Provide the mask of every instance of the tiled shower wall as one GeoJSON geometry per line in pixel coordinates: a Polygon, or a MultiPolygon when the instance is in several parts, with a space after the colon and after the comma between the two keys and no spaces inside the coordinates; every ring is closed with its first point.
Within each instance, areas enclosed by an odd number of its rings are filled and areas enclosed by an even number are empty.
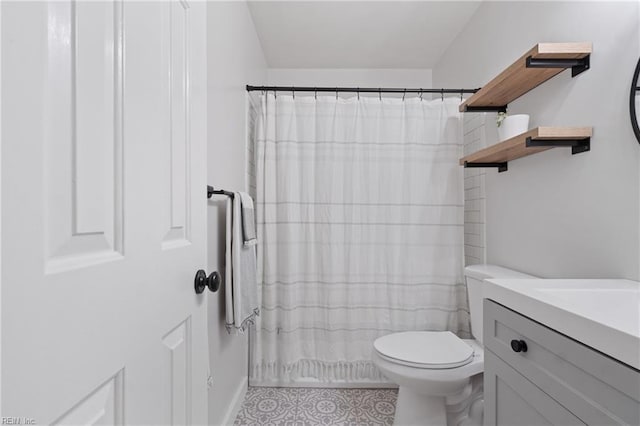
{"type": "MultiPolygon", "coordinates": [[[[486,169],[480,168],[464,168],[464,247],[465,265],[486,263],[486,237],[485,226],[486,208],[485,187],[486,169]]],[[[486,147],[486,127],[487,121],[491,121],[491,115],[484,113],[465,113],[463,117],[464,129],[464,144],[463,151],[465,156],[486,147]]]]}

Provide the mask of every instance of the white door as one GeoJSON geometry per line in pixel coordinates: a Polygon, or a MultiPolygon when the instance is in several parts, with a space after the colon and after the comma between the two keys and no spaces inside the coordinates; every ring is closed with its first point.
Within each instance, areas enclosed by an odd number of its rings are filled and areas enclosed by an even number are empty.
{"type": "Polygon", "coordinates": [[[193,289],[194,272],[205,265],[206,13],[204,3],[175,0],[152,2],[1,2],[1,77],[2,335],[1,414],[40,424],[206,424],[207,360],[205,295],[196,295],[193,289]]]}

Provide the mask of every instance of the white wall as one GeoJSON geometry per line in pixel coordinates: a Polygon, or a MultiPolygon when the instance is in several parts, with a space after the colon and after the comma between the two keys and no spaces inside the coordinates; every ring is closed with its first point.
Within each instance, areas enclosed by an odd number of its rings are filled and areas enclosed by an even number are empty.
{"type": "MultiPolygon", "coordinates": [[[[431,88],[432,74],[430,69],[306,69],[268,69],[268,85],[295,86],[319,86],[368,87],[428,88],[431,88]]],[[[347,97],[354,94],[346,94],[347,97]]]]}
{"type": "Polygon", "coordinates": [[[628,100],[632,74],[640,52],[638,36],[639,16],[637,2],[562,3],[558,2],[485,2],[447,51],[434,70],[434,86],[482,86],[536,43],[546,41],[590,41],[594,43],[590,70],[573,79],[567,70],[509,105],[509,113],[531,113],[531,127],[541,125],[594,126],[591,152],[572,156],[569,149],[559,148],[511,162],[508,172],[499,174],[494,170],[488,171],[486,181],[487,219],[487,261],[545,277],[604,277],[639,278],[639,182],[640,146],[634,138],[629,121],[628,100]]]}
{"type": "MultiPolygon", "coordinates": [[[[246,2],[211,2],[207,4],[208,44],[208,183],[216,187],[229,190],[243,190],[245,183],[245,116],[246,94],[245,87],[246,83],[264,84],[266,80],[266,64],[246,2]]],[[[224,290],[210,295],[208,300],[210,363],[213,385],[209,391],[209,423],[215,425],[233,421],[232,414],[236,395],[241,399],[247,376],[248,353],[246,336],[228,336],[224,324],[224,290]]],[[[209,201],[208,216],[208,259],[207,272],[218,270],[222,272],[224,263],[224,199],[217,196],[214,201],[209,201]]]]}

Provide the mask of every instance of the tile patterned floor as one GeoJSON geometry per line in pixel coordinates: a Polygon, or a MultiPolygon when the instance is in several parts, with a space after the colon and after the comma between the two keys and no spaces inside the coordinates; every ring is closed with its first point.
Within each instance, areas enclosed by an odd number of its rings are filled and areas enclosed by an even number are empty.
{"type": "Polygon", "coordinates": [[[283,388],[249,387],[243,405],[235,421],[234,425],[286,426],[346,425],[351,426],[364,426],[393,425],[397,395],[397,389],[337,389],[315,388],[283,388]]]}

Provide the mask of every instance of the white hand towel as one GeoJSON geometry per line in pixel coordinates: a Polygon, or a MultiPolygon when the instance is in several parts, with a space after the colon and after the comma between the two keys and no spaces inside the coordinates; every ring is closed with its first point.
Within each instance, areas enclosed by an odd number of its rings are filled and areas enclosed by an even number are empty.
{"type": "Polygon", "coordinates": [[[242,217],[242,232],[244,244],[248,246],[255,245],[257,244],[255,214],[253,200],[249,194],[245,192],[239,192],[240,196],[242,217]]]}
{"type": "Polygon", "coordinates": [[[226,235],[226,252],[225,256],[226,264],[225,283],[226,329],[231,334],[244,334],[249,325],[255,321],[255,316],[259,314],[259,307],[257,301],[256,255],[255,246],[245,246],[242,233],[242,207],[240,193],[235,193],[233,199],[227,201],[226,235]]]}

